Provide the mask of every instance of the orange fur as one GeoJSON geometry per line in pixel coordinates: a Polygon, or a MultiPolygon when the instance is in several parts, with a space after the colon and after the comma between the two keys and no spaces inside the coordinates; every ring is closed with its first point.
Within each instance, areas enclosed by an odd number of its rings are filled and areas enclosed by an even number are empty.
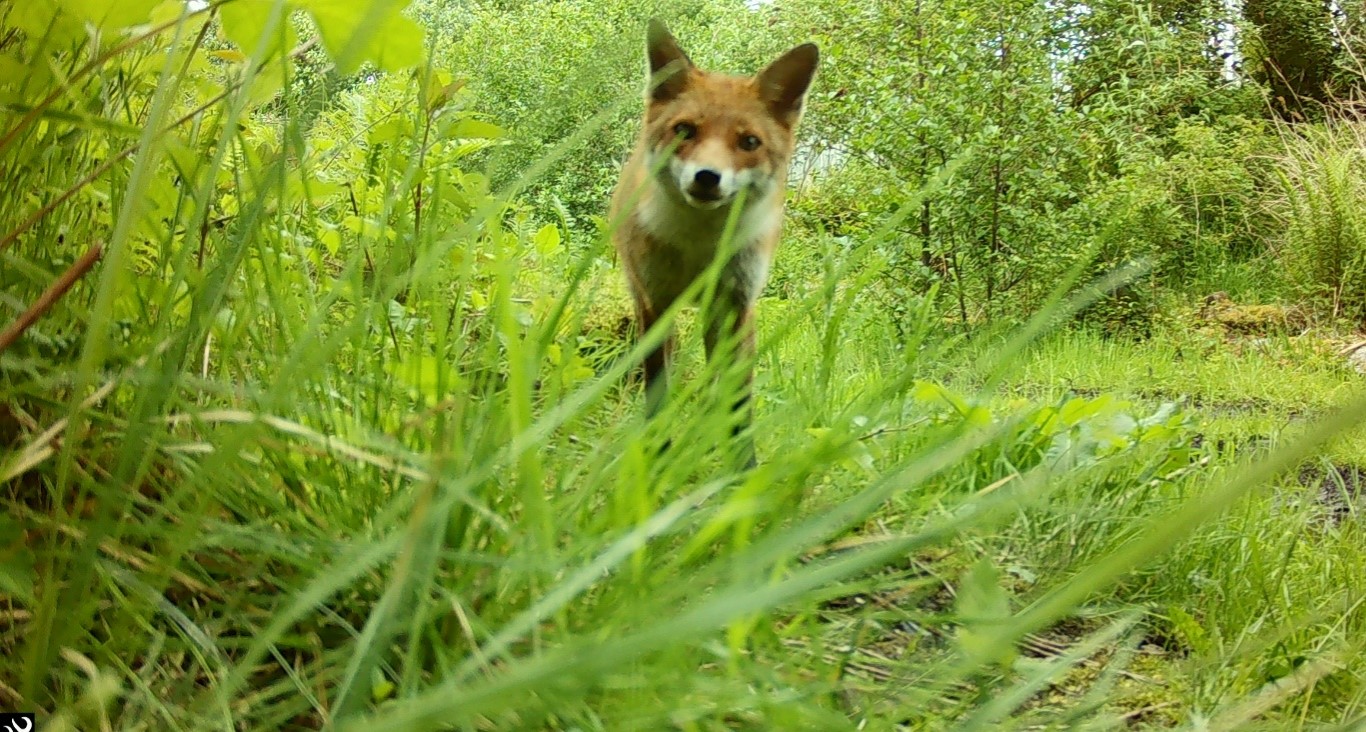
{"type": "MultiPolygon", "coordinates": [[[[652,86],[647,93],[644,120],[639,140],[621,175],[611,202],[611,220],[617,224],[614,239],[635,304],[638,332],[646,331],[714,261],[725,245],[729,258],[722,267],[713,301],[705,308],[707,358],[721,357],[718,350],[731,338],[735,344],[734,358],[743,359],[750,370],[754,348],[753,307],[768,277],[781,229],[785,189],[803,99],[816,70],[818,51],[813,43],[795,47],[752,78],[701,71],[690,60],[661,22],[651,19],[646,36],[652,86]],[[737,224],[730,242],[722,242],[724,226],[738,204],[737,224]]],[[[646,357],[647,413],[654,416],[663,405],[673,336],[646,357]]],[[[747,410],[749,378],[734,407],[747,410]]],[[[748,463],[753,464],[752,448],[746,448],[748,463]]]]}

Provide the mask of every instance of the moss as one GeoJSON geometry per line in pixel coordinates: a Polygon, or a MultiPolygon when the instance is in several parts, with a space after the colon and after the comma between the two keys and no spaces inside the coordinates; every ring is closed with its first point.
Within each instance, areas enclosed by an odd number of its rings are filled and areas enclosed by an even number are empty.
{"type": "Polygon", "coordinates": [[[1241,304],[1234,302],[1224,293],[1216,293],[1207,298],[1198,316],[1207,323],[1220,329],[1228,336],[1251,335],[1294,334],[1304,331],[1309,325],[1309,318],[1301,308],[1292,305],[1272,304],[1241,304]]]}

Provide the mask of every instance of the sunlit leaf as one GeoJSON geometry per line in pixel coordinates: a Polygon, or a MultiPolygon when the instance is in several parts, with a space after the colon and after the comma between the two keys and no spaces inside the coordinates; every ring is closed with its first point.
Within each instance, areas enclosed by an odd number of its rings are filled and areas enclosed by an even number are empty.
{"type": "Polygon", "coordinates": [[[448,134],[450,138],[463,139],[497,139],[502,137],[506,134],[501,128],[494,124],[480,120],[467,118],[461,120],[452,127],[448,134]]]}
{"type": "Polygon", "coordinates": [[[414,66],[422,62],[424,51],[424,31],[416,22],[399,13],[407,3],[384,0],[302,0],[299,4],[311,14],[317,26],[324,46],[342,74],[353,74],[363,62],[369,61],[381,70],[394,71],[414,66]]]}
{"type": "Polygon", "coordinates": [[[65,45],[85,37],[85,31],[82,24],[86,19],[82,16],[66,12],[54,12],[54,5],[59,9],[64,9],[64,4],[55,1],[51,4],[40,2],[26,2],[8,3],[7,14],[3,17],[6,23],[26,34],[31,38],[46,38],[58,45],[65,45]]]}
{"type": "Polygon", "coordinates": [[[223,34],[247,56],[264,60],[280,54],[292,48],[297,42],[295,33],[288,19],[289,5],[276,0],[235,0],[219,7],[219,17],[223,34]],[[269,30],[269,38],[265,35],[269,30]]]}
{"type": "Polygon", "coordinates": [[[371,675],[371,700],[374,702],[381,702],[391,697],[396,689],[396,685],[385,677],[380,669],[374,668],[371,675]]]}
{"type": "Polygon", "coordinates": [[[560,250],[561,236],[558,228],[552,224],[547,224],[537,231],[533,238],[533,242],[536,249],[537,253],[543,256],[550,256],[560,250]]]}
{"type": "Polygon", "coordinates": [[[162,0],[56,0],[57,6],[74,16],[102,28],[117,29],[137,25],[147,22],[153,10],[162,0]]]}
{"type": "Polygon", "coordinates": [[[993,563],[984,559],[975,564],[960,581],[955,609],[960,625],[956,641],[963,653],[978,663],[1009,665],[1015,656],[1014,645],[1004,641],[1002,632],[1011,616],[1009,597],[1001,585],[1001,575],[993,563]]]}
{"type": "Polygon", "coordinates": [[[248,56],[240,51],[235,49],[223,49],[209,52],[211,56],[232,63],[244,63],[248,61],[248,56]]]}
{"type": "Polygon", "coordinates": [[[339,232],[334,228],[329,227],[322,230],[319,236],[319,241],[323,244],[329,255],[336,256],[341,246],[341,237],[339,232]]]}

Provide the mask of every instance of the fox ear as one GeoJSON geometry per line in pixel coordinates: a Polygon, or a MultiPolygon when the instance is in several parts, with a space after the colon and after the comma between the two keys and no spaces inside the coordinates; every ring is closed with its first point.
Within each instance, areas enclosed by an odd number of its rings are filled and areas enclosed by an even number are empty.
{"type": "Polygon", "coordinates": [[[648,95],[650,99],[660,102],[670,100],[682,93],[687,84],[688,71],[694,66],[691,60],[681,48],[664,23],[656,18],[650,18],[647,27],[647,54],[649,62],[648,95]]]}
{"type": "Polygon", "coordinates": [[[814,76],[819,60],[819,51],[814,43],[806,43],[791,49],[759,73],[756,78],[761,96],[775,116],[789,126],[794,126],[801,114],[804,96],[814,76]]]}

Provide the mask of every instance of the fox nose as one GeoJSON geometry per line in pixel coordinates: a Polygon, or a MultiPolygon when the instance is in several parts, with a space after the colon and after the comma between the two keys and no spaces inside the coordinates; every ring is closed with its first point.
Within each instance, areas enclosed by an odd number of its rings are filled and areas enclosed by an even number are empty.
{"type": "Polygon", "coordinates": [[[697,171],[694,177],[695,184],[704,188],[715,188],[720,185],[721,178],[720,174],[715,171],[707,169],[697,171]]]}

